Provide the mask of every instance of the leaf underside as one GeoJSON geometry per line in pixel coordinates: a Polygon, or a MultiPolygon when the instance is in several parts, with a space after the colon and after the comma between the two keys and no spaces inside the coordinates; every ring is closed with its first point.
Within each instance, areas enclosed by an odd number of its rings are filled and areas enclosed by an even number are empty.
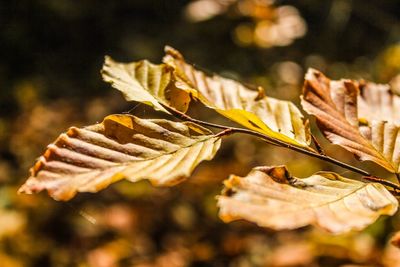
{"type": "Polygon", "coordinates": [[[382,166],[393,173],[400,173],[400,129],[399,118],[400,98],[392,94],[387,87],[374,84],[367,84],[350,80],[332,81],[319,72],[311,69],[307,73],[303,89],[302,106],[306,112],[316,117],[318,126],[328,140],[333,143],[343,147],[352,153],[359,159],[363,161],[367,160],[372,161],[382,166]]]}
{"type": "Polygon", "coordinates": [[[166,55],[162,61],[175,69],[175,73],[178,87],[185,89],[207,106],[215,110],[224,116],[250,129],[263,133],[267,135],[295,145],[305,147],[309,147],[310,141],[310,131],[307,123],[304,123],[302,114],[299,110],[293,103],[268,97],[265,96],[262,88],[257,91],[251,89],[236,81],[222,77],[217,75],[209,76],[185,62],[183,56],[176,50],[170,47],[165,47],[166,55]]]}
{"type": "Polygon", "coordinates": [[[69,200],[78,192],[96,192],[119,180],[124,179],[134,182],[148,178],[153,185],[162,186],[172,186],[186,179],[201,161],[212,159],[220,146],[220,138],[215,136],[208,130],[196,124],[184,122],[180,123],[163,120],[142,119],[128,115],[110,115],[101,123],[83,128],[72,127],[52,144],[48,148],[31,170],[31,175],[24,185],[20,188],[20,192],[31,193],[47,190],[52,197],[57,200],[69,200]]]}
{"type": "Polygon", "coordinates": [[[400,125],[400,96],[393,93],[389,85],[385,84],[378,84],[367,82],[362,81],[359,83],[360,93],[358,100],[358,115],[360,120],[375,121],[386,121],[396,125],[400,125]]]}
{"type": "Polygon", "coordinates": [[[307,178],[292,178],[284,166],[276,167],[261,167],[253,169],[246,177],[240,177],[233,175],[225,182],[225,188],[222,195],[218,197],[218,205],[220,209],[220,217],[227,222],[240,219],[244,219],[256,223],[260,226],[278,230],[299,228],[308,225],[314,225],[333,233],[342,233],[353,230],[360,230],[371,224],[381,215],[393,215],[397,210],[398,202],[381,184],[373,183],[365,183],[345,178],[330,172],[319,172],[307,178]]]}

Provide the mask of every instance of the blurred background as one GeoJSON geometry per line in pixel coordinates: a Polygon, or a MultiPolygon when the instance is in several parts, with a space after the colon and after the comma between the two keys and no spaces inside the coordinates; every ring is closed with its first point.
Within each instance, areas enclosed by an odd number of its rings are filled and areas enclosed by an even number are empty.
{"type": "MultiPolygon", "coordinates": [[[[81,194],[68,203],[56,202],[43,193],[31,196],[17,195],[17,189],[29,175],[28,170],[49,143],[70,126],[82,126],[97,123],[107,114],[127,112],[142,117],[158,117],[162,116],[141,105],[125,102],[120,94],[102,81],[99,72],[105,55],[110,55],[120,61],[131,61],[145,58],[157,63],[161,61],[164,45],[170,45],[181,51],[189,61],[208,71],[264,87],[268,95],[298,103],[304,72],[310,67],[321,70],[332,78],[358,78],[391,84],[400,93],[400,27],[400,2],[385,0],[313,0],[291,1],[253,0],[134,0],[109,1],[29,0],[9,1],[1,0],[0,8],[0,265],[5,267],[34,266],[79,266],[84,267],[149,266],[229,266],[236,267],[259,266],[400,266],[400,251],[385,245],[392,231],[400,228],[400,217],[383,218],[363,232],[339,236],[332,236],[312,228],[276,233],[242,221],[224,224],[218,219],[215,196],[222,190],[222,181],[232,173],[245,176],[253,166],[286,164],[294,175],[302,177],[319,170],[332,170],[349,177],[355,177],[344,170],[287,150],[273,147],[249,137],[234,137],[226,139],[216,159],[202,164],[188,181],[173,188],[153,188],[146,182],[132,183],[120,182],[96,194],[81,194]]],[[[195,116],[206,120],[225,123],[223,119],[208,110],[195,105],[190,112],[195,116]]],[[[328,153],[359,166],[345,151],[328,144],[321,139],[328,153]]],[[[389,175],[371,163],[367,168],[384,176],[389,175]]]]}

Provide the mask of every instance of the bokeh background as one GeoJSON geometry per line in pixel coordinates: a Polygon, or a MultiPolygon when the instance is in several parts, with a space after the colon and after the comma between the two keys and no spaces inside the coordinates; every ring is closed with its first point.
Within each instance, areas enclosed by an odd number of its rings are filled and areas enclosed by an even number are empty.
{"type": "MultiPolygon", "coordinates": [[[[400,2],[385,0],[313,0],[291,1],[256,0],[127,0],[115,1],[23,0],[11,1],[1,0],[0,5],[0,265],[5,267],[34,266],[79,266],[98,267],[131,266],[149,267],[208,266],[400,266],[400,251],[386,245],[391,233],[400,227],[400,218],[383,218],[363,232],[339,236],[332,236],[312,228],[276,233],[242,221],[224,225],[218,218],[215,197],[222,189],[222,181],[232,173],[244,176],[253,166],[284,164],[297,176],[305,176],[319,170],[333,170],[347,176],[358,178],[344,170],[281,148],[275,148],[249,137],[234,137],[226,139],[216,159],[202,164],[188,181],[173,188],[153,188],[146,182],[135,183],[120,182],[96,194],[81,194],[68,203],[56,202],[43,193],[31,196],[17,195],[17,189],[22,184],[35,160],[58,135],[72,125],[81,126],[96,123],[108,114],[126,112],[146,118],[163,116],[142,105],[125,102],[120,94],[102,81],[99,72],[105,54],[122,61],[131,61],[146,58],[156,63],[161,61],[164,45],[170,45],[181,51],[189,61],[205,70],[264,87],[267,95],[298,102],[304,72],[310,67],[317,68],[333,78],[360,78],[390,84],[400,93],[400,26],[400,2]]],[[[191,110],[192,115],[205,120],[227,123],[211,111],[195,105],[191,110]]],[[[348,153],[321,140],[328,153],[359,166],[348,153]]],[[[371,163],[365,168],[385,176],[389,175],[371,163]]]]}

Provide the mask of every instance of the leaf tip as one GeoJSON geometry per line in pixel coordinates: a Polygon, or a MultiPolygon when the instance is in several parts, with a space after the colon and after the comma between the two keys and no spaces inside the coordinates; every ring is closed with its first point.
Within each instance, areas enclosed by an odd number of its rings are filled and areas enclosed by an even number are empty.
{"type": "Polygon", "coordinates": [[[308,79],[315,77],[319,77],[319,76],[323,75],[321,72],[316,69],[312,68],[308,68],[306,74],[305,73],[305,78],[308,79]]]}
{"type": "Polygon", "coordinates": [[[274,180],[275,182],[288,184],[291,179],[291,176],[285,165],[282,165],[278,166],[264,166],[253,168],[257,171],[260,171],[264,173],[274,180]]]}
{"type": "Polygon", "coordinates": [[[172,47],[168,45],[167,44],[164,48],[164,53],[165,51],[166,55],[168,55],[176,59],[184,60],[184,57],[183,56],[179,51],[172,47]]]}
{"type": "Polygon", "coordinates": [[[258,86],[257,89],[258,93],[255,99],[253,100],[257,101],[262,99],[266,97],[264,88],[262,86],[258,86]]]}
{"type": "Polygon", "coordinates": [[[114,63],[116,62],[112,59],[112,57],[108,55],[105,55],[104,57],[104,61],[103,66],[101,70],[101,72],[105,71],[104,69],[105,67],[114,63]]]}
{"type": "Polygon", "coordinates": [[[20,187],[17,192],[19,194],[32,194],[40,192],[45,189],[37,179],[36,177],[32,176],[30,176],[26,182],[21,186],[20,187]]]}

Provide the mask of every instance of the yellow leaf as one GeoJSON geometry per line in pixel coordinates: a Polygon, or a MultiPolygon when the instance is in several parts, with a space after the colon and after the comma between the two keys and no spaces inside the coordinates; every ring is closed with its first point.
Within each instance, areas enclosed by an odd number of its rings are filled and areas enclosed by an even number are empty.
{"type": "Polygon", "coordinates": [[[133,182],[148,178],[153,185],[162,186],[172,186],[186,179],[201,161],[212,159],[220,146],[220,137],[215,136],[208,130],[198,125],[187,122],[181,123],[164,120],[141,119],[130,115],[110,115],[101,123],[83,128],[70,128],[67,133],[61,134],[55,142],[50,145],[31,170],[31,175],[24,185],[20,188],[19,192],[30,193],[47,190],[52,197],[57,200],[69,200],[78,192],[96,192],[106,187],[110,184],[125,178],[133,182]]]}
{"type": "Polygon", "coordinates": [[[156,65],[151,63],[146,60],[130,63],[119,63],[106,56],[102,71],[101,71],[104,81],[111,83],[113,87],[122,92],[126,100],[131,101],[137,101],[151,106],[157,110],[169,113],[160,103],[171,107],[177,110],[184,112],[187,110],[190,102],[190,96],[186,91],[176,88],[174,79],[171,68],[165,64],[156,65]]]}
{"type": "Polygon", "coordinates": [[[187,63],[179,52],[170,47],[166,47],[166,55],[164,58],[164,62],[174,68],[177,82],[176,86],[186,91],[199,100],[208,107],[214,109],[224,116],[248,128],[294,145],[310,149],[310,131],[307,123],[303,123],[303,117],[301,113],[293,103],[264,96],[262,87],[257,91],[249,89],[240,83],[233,80],[224,78],[216,75],[208,76],[187,63]]]}
{"type": "Polygon", "coordinates": [[[225,188],[222,195],[218,197],[218,205],[220,209],[220,217],[227,222],[239,219],[245,219],[261,226],[278,230],[299,228],[311,224],[322,228],[333,233],[341,233],[353,230],[360,230],[371,224],[381,215],[393,215],[398,207],[398,202],[381,184],[373,183],[365,183],[345,178],[335,173],[329,172],[319,172],[307,178],[298,178],[292,177],[284,166],[276,167],[259,167],[254,169],[245,177],[240,177],[233,175],[225,182],[225,188]]]}
{"type": "Polygon", "coordinates": [[[392,94],[387,87],[381,87],[370,84],[366,86],[354,81],[348,80],[332,81],[319,72],[311,69],[307,73],[303,89],[302,104],[305,111],[312,115],[316,116],[317,122],[320,129],[328,140],[335,144],[340,145],[355,155],[362,161],[369,160],[374,162],[394,173],[400,173],[400,119],[397,106],[400,102],[400,98],[392,94]]]}

